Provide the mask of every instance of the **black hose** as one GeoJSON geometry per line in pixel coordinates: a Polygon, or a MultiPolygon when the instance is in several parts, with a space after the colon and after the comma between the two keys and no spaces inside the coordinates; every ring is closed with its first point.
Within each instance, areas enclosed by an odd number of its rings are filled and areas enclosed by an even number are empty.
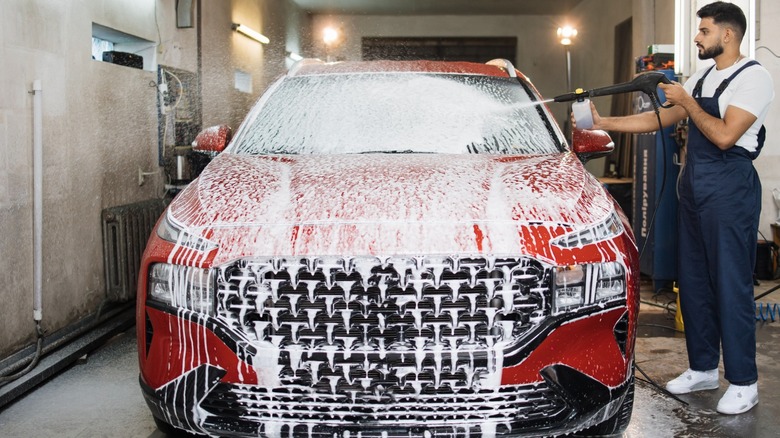
{"type": "Polygon", "coordinates": [[[756,301],[779,289],[780,289],[780,285],[778,285],[774,287],[755,297],[754,300],[755,301],[756,301]]]}
{"type": "Polygon", "coordinates": [[[37,326],[38,339],[36,345],[36,350],[31,362],[26,366],[22,364],[18,363],[6,368],[7,372],[12,373],[22,367],[26,368],[12,375],[0,376],[0,385],[17,379],[27,373],[34,368],[42,357],[57,349],[88,331],[101,324],[125,310],[135,305],[135,300],[111,308],[106,311],[106,305],[109,304],[109,300],[103,300],[99,306],[96,313],[89,322],[74,328],[66,334],[60,337],[50,338],[49,344],[43,345],[44,338],[43,333],[38,322],[36,322],[37,326]]]}
{"type": "Polygon", "coordinates": [[[645,378],[647,383],[648,383],[662,393],[669,396],[684,405],[688,406],[689,404],[668,391],[664,388],[660,386],[654,381],[649,377],[647,375],[639,366],[639,365],[635,363],[636,370],[640,372],[645,378]]]}
{"type": "MultiPolygon", "coordinates": [[[[666,137],[663,132],[663,125],[660,116],[660,108],[658,100],[651,96],[651,99],[658,124],[660,134],[662,138],[662,181],[658,197],[656,201],[654,210],[649,223],[647,236],[638,258],[641,260],[650,238],[652,231],[653,233],[655,219],[665,190],[667,169],[666,160],[666,152],[667,148],[666,137]]],[[[666,390],[659,385],[648,376],[639,366],[635,364],[636,368],[647,380],[652,386],[662,393],[670,396],[681,403],[688,405],[688,404],[666,390]]],[[[665,328],[669,327],[661,326],[665,328]]]]}
{"type": "Polygon", "coordinates": [[[40,321],[36,321],[36,333],[37,337],[36,348],[35,354],[29,364],[22,370],[14,374],[0,376],[0,383],[3,383],[13,381],[23,376],[33,369],[36,366],[40,359],[42,354],[44,336],[40,325],[40,321]]]}

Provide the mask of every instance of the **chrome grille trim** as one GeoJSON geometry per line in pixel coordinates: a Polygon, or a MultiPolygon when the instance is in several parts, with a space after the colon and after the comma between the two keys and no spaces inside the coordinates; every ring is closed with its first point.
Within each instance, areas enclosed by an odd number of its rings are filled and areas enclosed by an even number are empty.
{"type": "Polygon", "coordinates": [[[401,420],[406,427],[417,425],[433,426],[447,424],[491,421],[499,423],[528,422],[553,419],[568,411],[565,402],[543,382],[537,384],[504,387],[499,391],[484,391],[452,396],[430,395],[381,400],[355,400],[349,397],[328,395],[310,394],[304,388],[277,390],[257,386],[221,384],[201,403],[201,407],[222,419],[239,418],[245,421],[260,423],[280,421],[291,421],[298,424],[309,423],[328,425],[340,425],[369,424],[374,427],[397,426],[401,420]]]}
{"type": "Polygon", "coordinates": [[[285,257],[241,259],[231,264],[218,267],[216,316],[249,344],[271,346],[279,351],[279,383],[285,387],[305,388],[310,394],[346,396],[356,400],[427,394],[456,394],[466,391],[492,390],[499,387],[504,349],[520,341],[525,333],[534,328],[550,315],[550,266],[528,257],[504,258],[431,257],[285,257]]]}

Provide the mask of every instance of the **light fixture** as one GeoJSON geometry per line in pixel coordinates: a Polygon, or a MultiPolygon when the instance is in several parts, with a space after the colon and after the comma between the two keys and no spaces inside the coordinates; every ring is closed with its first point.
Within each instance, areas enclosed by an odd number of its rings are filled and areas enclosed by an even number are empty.
{"type": "Polygon", "coordinates": [[[302,56],[295,52],[287,52],[287,56],[292,60],[297,62],[305,58],[302,56]]]}
{"type": "Polygon", "coordinates": [[[572,39],[577,36],[577,30],[570,26],[565,26],[565,27],[557,29],[557,34],[560,39],[560,43],[565,46],[572,45],[572,39]]]}
{"type": "Polygon", "coordinates": [[[326,46],[330,46],[337,42],[339,38],[339,31],[332,27],[327,27],[323,29],[323,41],[326,46]]]}
{"type": "Polygon", "coordinates": [[[257,41],[264,44],[269,44],[270,42],[269,38],[262,34],[248,27],[248,26],[237,23],[232,23],[232,29],[238,32],[243,34],[248,37],[257,41]]]}

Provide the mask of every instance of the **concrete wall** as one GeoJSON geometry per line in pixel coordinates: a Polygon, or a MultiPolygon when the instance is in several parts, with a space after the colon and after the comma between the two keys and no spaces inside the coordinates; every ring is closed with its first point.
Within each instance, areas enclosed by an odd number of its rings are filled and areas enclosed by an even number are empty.
{"type": "MultiPolygon", "coordinates": [[[[33,311],[32,162],[32,82],[40,78],[43,90],[43,194],[44,224],[43,249],[43,328],[49,334],[95,311],[105,296],[100,212],[104,208],[162,196],[164,182],[160,174],[149,177],[142,187],[137,184],[138,169],[157,171],[157,142],[156,73],[91,60],[91,27],[93,22],[160,44],[156,53],[157,63],[197,73],[197,28],[176,28],[174,0],[4,0],[0,5],[0,171],[0,300],[3,304],[3,328],[0,332],[0,358],[30,342],[34,337],[33,311]]],[[[203,5],[203,125],[228,123],[236,127],[250,105],[273,78],[285,70],[285,48],[289,40],[307,42],[307,17],[288,1],[268,0],[205,1],[203,5]],[[233,21],[248,24],[271,38],[270,45],[262,45],[230,30],[233,21]],[[253,93],[234,91],[234,72],[237,68],[252,74],[253,93]]]]}

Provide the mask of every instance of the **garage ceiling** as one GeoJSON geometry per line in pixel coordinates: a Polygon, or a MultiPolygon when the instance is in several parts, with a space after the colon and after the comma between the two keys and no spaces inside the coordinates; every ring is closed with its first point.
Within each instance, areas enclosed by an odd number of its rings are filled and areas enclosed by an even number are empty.
{"type": "Polygon", "coordinates": [[[583,0],[292,0],[299,6],[307,12],[319,14],[377,15],[566,15],[583,0]]]}

